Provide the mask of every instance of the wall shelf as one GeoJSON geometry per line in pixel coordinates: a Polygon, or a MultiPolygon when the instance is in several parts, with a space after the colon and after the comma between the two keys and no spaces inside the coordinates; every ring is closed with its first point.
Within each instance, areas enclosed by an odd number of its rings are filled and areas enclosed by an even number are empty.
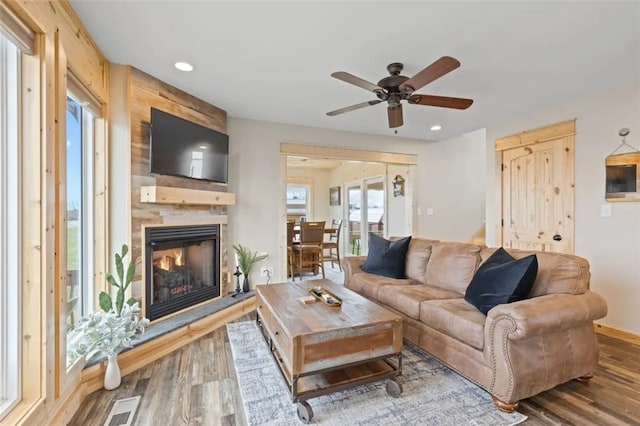
{"type": "Polygon", "coordinates": [[[233,193],[203,190],[157,186],[141,186],[141,203],[171,204],[185,204],[208,205],[235,205],[235,194],[233,193]]]}

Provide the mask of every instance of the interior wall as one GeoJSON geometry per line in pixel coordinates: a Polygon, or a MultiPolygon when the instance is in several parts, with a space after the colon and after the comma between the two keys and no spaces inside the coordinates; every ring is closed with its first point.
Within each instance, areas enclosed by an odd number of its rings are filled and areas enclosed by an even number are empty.
{"type": "Polygon", "coordinates": [[[413,184],[411,170],[412,166],[406,165],[396,165],[390,164],[386,166],[386,184],[387,192],[386,200],[387,216],[385,220],[386,230],[386,236],[406,236],[411,234],[413,219],[412,206],[413,184]],[[405,180],[404,185],[404,194],[395,196],[393,182],[396,176],[400,176],[405,180]]]}
{"type": "Polygon", "coordinates": [[[417,212],[419,221],[430,238],[446,241],[469,242],[474,234],[484,226],[486,175],[483,163],[486,153],[486,129],[481,129],[435,144],[430,151],[431,156],[425,170],[419,171],[423,177],[417,184],[416,192],[423,195],[417,212]]]}
{"type": "MultiPolygon", "coordinates": [[[[128,67],[124,65],[110,64],[109,71],[110,82],[109,86],[110,90],[109,130],[110,141],[109,146],[109,153],[112,169],[117,165],[118,173],[113,170],[109,174],[109,187],[113,190],[109,191],[109,247],[119,252],[122,245],[126,244],[131,248],[131,237],[130,220],[131,208],[130,185],[130,126],[129,122],[127,89],[128,75],[128,67]]],[[[111,251],[109,251],[109,259],[111,259],[111,251]]]]}
{"type": "MultiPolygon", "coordinates": [[[[447,186],[448,191],[442,191],[437,200],[442,208],[442,216],[437,226],[443,229],[437,233],[447,240],[468,240],[484,221],[484,187],[477,181],[484,182],[485,163],[483,159],[485,143],[479,136],[453,141],[455,148],[443,147],[448,141],[436,143],[392,136],[374,135],[250,120],[230,117],[228,124],[230,140],[230,172],[229,191],[237,193],[237,204],[229,208],[229,244],[241,243],[253,250],[267,253],[269,257],[262,265],[275,267],[272,282],[285,281],[286,275],[284,257],[286,242],[285,216],[283,194],[278,184],[283,178],[284,168],[280,153],[280,143],[287,142],[324,146],[336,146],[364,150],[412,154],[417,156],[415,202],[417,207],[425,206],[431,190],[439,185],[447,186]],[[449,180],[429,181],[429,171],[437,167],[440,161],[465,170],[463,176],[470,180],[466,182],[461,176],[449,180]],[[449,197],[479,204],[479,208],[462,209],[453,202],[449,202],[449,197]],[[456,209],[450,215],[446,213],[445,208],[456,209]],[[468,234],[462,235],[465,228],[468,234]]],[[[437,229],[423,216],[417,216],[413,235],[431,238],[437,229]]],[[[251,279],[253,285],[266,282],[256,272],[251,279]]]]}
{"type": "Polygon", "coordinates": [[[494,143],[496,138],[576,118],[575,233],[575,254],[587,258],[591,267],[591,288],[607,299],[609,309],[607,317],[599,321],[601,324],[640,335],[640,314],[637,307],[640,296],[640,211],[640,202],[627,202],[611,203],[612,217],[604,217],[600,215],[602,205],[607,204],[604,197],[605,187],[605,158],[613,152],[620,143],[619,129],[626,127],[632,130],[626,141],[636,147],[640,147],[640,83],[630,86],[609,91],[515,119],[487,128],[487,182],[487,243],[492,246],[497,240],[499,212],[495,200],[499,190],[494,143]]]}

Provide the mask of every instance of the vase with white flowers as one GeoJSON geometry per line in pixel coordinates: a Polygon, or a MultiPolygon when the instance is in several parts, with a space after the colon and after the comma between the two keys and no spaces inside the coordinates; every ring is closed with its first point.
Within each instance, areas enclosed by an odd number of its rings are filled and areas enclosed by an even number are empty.
{"type": "Polygon", "coordinates": [[[116,277],[109,273],[106,274],[106,280],[111,286],[116,288],[116,296],[115,300],[106,292],[101,292],[99,296],[99,306],[105,312],[95,312],[82,317],[68,336],[69,345],[68,354],[70,363],[81,357],[88,359],[99,352],[106,355],[108,360],[104,383],[105,390],[115,389],[120,385],[121,377],[117,361],[117,355],[121,350],[132,346],[132,339],[136,336],[142,334],[149,323],[148,319],[141,317],[138,303],[132,298],[124,302],[125,292],[131,283],[135,273],[135,262],[131,259],[125,274],[123,260],[128,252],[128,246],[124,244],[120,253],[115,254],[116,277]]]}

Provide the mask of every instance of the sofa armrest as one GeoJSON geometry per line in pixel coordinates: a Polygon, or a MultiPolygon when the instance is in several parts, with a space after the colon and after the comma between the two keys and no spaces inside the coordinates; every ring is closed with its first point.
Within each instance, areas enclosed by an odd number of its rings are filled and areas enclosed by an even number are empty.
{"type": "Polygon", "coordinates": [[[607,313],[607,304],[603,297],[591,291],[579,295],[561,294],[553,294],[536,297],[513,303],[498,305],[488,312],[485,328],[485,333],[495,326],[495,322],[506,321],[510,324],[508,332],[509,339],[514,340],[551,333],[581,325],[604,317],[607,313]]]}
{"type": "Polygon", "coordinates": [[[503,401],[512,403],[531,396],[572,379],[592,372],[598,363],[598,345],[592,321],[606,315],[607,307],[605,300],[596,293],[588,291],[580,295],[562,294],[551,294],[497,306],[489,311],[485,325],[485,360],[491,368],[491,380],[486,389],[495,396],[503,401]]]}
{"type": "Polygon", "coordinates": [[[351,276],[356,273],[361,272],[361,267],[366,260],[367,256],[351,256],[347,257],[343,257],[341,261],[344,274],[344,283],[345,287],[349,288],[349,281],[351,276]]]}

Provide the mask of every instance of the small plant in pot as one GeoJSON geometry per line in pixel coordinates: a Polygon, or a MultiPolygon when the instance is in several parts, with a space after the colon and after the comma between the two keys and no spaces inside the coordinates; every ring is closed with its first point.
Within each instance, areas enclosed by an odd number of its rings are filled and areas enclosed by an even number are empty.
{"type": "Polygon", "coordinates": [[[110,273],[106,273],[106,279],[109,284],[117,289],[115,301],[108,293],[102,291],[99,296],[99,306],[105,312],[94,312],[79,319],[75,327],[68,335],[68,359],[70,364],[80,357],[88,359],[99,353],[104,353],[107,357],[108,362],[105,374],[104,387],[109,390],[117,388],[120,384],[121,378],[120,372],[117,362],[117,354],[124,348],[131,347],[133,338],[142,334],[149,323],[149,319],[141,318],[139,304],[132,298],[124,302],[125,292],[131,283],[135,273],[135,261],[130,261],[125,275],[123,259],[128,254],[128,246],[124,244],[121,253],[115,253],[115,262],[117,279],[110,273]]]}
{"type": "Polygon", "coordinates": [[[237,264],[244,275],[243,292],[248,292],[250,289],[249,280],[249,276],[255,265],[257,263],[266,259],[269,256],[265,254],[260,255],[256,252],[254,252],[245,247],[240,244],[233,246],[237,256],[237,264]]]}

